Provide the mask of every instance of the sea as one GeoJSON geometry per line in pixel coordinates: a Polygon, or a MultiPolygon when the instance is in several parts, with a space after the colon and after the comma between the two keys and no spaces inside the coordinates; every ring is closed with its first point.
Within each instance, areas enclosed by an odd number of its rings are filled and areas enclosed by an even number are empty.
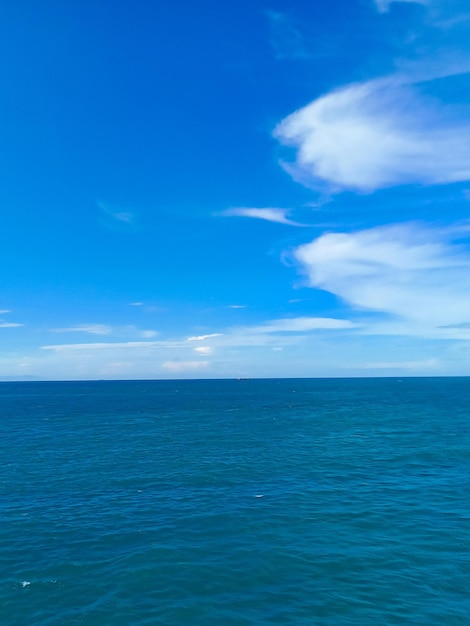
{"type": "Polygon", "coordinates": [[[4,626],[284,625],[315,626],[470,625],[470,378],[358,378],[352,379],[202,380],[198,381],[0,382],[0,624],[4,626]]]}

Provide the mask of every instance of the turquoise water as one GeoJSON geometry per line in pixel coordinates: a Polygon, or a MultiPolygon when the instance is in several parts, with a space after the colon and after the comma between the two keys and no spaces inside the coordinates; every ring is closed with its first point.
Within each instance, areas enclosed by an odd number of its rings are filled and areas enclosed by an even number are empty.
{"type": "Polygon", "coordinates": [[[278,624],[336,626],[376,626],[400,624],[452,626],[470,624],[470,378],[392,379],[0,383],[0,622],[3,626],[70,625],[233,625],[278,624]]]}

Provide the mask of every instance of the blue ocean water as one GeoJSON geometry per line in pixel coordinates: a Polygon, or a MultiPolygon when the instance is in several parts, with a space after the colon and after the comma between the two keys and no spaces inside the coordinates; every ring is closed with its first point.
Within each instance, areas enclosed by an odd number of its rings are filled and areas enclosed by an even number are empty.
{"type": "Polygon", "coordinates": [[[289,380],[0,383],[0,623],[4,626],[81,625],[90,626],[214,624],[233,626],[268,624],[339,626],[426,625],[470,625],[470,378],[401,379],[311,379],[289,380]]]}

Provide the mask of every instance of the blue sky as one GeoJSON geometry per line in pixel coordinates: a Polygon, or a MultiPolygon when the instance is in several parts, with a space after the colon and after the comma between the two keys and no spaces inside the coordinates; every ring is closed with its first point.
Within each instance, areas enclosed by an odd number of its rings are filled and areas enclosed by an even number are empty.
{"type": "Polygon", "coordinates": [[[120,0],[19,2],[2,6],[0,24],[0,131],[1,135],[0,234],[0,378],[91,379],[324,376],[470,375],[470,88],[470,11],[465,0],[333,0],[329,2],[264,0],[222,2],[215,0],[129,3],[120,0]]]}

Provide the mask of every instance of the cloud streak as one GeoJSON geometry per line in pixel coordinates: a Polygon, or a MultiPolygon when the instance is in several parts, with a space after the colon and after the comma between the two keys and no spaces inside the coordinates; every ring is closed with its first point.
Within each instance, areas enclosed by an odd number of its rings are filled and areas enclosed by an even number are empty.
{"type": "Polygon", "coordinates": [[[104,225],[109,226],[117,225],[128,228],[134,226],[135,220],[135,215],[131,211],[116,209],[111,207],[99,201],[98,206],[101,213],[101,220],[104,225]]]}
{"type": "Polygon", "coordinates": [[[197,336],[192,336],[185,339],[175,339],[147,341],[106,342],[84,343],[75,343],[44,345],[41,349],[55,352],[78,351],[91,351],[144,349],[149,350],[190,350],[197,353],[207,355],[212,353],[214,347],[247,346],[268,344],[272,341],[269,337],[275,334],[274,341],[280,339],[279,334],[296,334],[314,331],[352,329],[359,325],[348,320],[314,317],[299,317],[268,320],[262,324],[244,327],[237,326],[226,329],[224,333],[215,332],[197,336]],[[210,342],[203,346],[194,346],[194,342],[210,342]]]}
{"type": "Polygon", "coordinates": [[[323,330],[338,330],[356,328],[358,325],[348,320],[331,318],[311,317],[299,317],[297,318],[286,318],[269,321],[264,324],[247,328],[243,330],[251,334],[276,333],[294,333],[323,330]]]}
{"type": "Polygon", "coordinates": [[[257,208],[239,207],[237,208],[230,208],[220,213],[220,215],[230,217],[245,217],[264,220],[271,222],[300,227],[304,227],[307,225],[290,220],[287,216],[289,212],[287,209],[277,208],[257,208]]]}
{"type": "Polygon", "coordinates": [[[375,4],[379,12],[388,12],[390,5],[396,2],[412,3],[425,5],[429,4],[429,0],[375,0],[375,4]]]}
{"type": "Polygon", "coordinates": [[[62,333],[69,332],[81,332],[96,335],[106,335],[111,334],[112,330],[111,326],[102,324],[80,324],[75,326],[70,327],[53,329],[54,332],[62,333]]]}
{"type": "MultiPolygon", "coordinates": [[[[24,326],[24,324],[20,323],[11,322],[7,322],[1,319],[0,320],[0,328],[15,328],[24,326]]],[[[2,309],[4,310],[0,310],[0,315],[8,314],[12,311],[8,309],[2,309]]]]}
{"type": "Polygon", "coordinates": [[[204,341],[208,339],[221,336],[221,333],[212,333],[203,335],[195,336],[191,336],[187,338],[187,341],[204,341]]]}
{"type": "Polygon", "coordinates": [[[269,22],[271,33],[271,42],[275,55],[278,60],[293,59],[308,59],[311,55],[306,44],[306,40],[291,18],[287,14],[274,11],[267,11],[267,15],[269,22]]]}

